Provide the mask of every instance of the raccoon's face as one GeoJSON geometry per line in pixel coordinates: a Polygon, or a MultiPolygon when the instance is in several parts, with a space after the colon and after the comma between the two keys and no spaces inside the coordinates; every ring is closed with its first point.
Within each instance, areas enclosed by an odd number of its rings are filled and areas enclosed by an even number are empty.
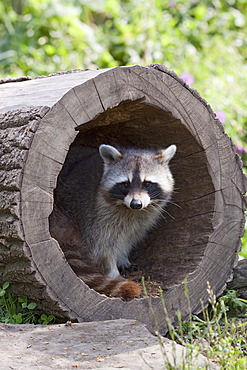
{"type": "Polygon", "coordinates": [[[121,149],[119,150],[114,147],[107,145],[101,145],[99,149],[100,154],[104,162],[104,170],[101,182],[101,187],[107,201],[120,205],[124,205],[130,209],[135,210],[140,210],[145,209],[151,205],[157,204],[164,206],[169,199],[173,190],[174,181],[168,165],[169,162],[176,152],[176,146],[172,145],[163,150],[137,149],[121,149]]]}

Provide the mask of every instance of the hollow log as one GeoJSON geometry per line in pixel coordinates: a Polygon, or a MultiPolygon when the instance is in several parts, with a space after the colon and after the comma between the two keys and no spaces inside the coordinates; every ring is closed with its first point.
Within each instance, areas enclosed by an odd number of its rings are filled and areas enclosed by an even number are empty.
{"type": "Polygon", "coordinates": [[[49,218],[53,210],[57,178],[65,163],[67,154],[74,145],[93,147],[98,147],[100,143],[143,148],[162,148],[175,143],[178,151],[171,163],[171,170],[175,179],[175,189],[173,200],[166,209],[161,221],[134,251],[131,258],[145,277],[148,286],[150,281],[162,289],[167,312],[172,323],[176,323],[176,312],[180,311],[185,320],[191,311],[197,314],[201,309],[201,302],[207,303],[207,281],[216,295],[221,294],[232,275],[232,270],[236,264],[244,223],[246,180],[243,174],[241,161],[230,138],[226,135],[220,122],[206,101],[194,90],[190,88],[173,72],[160,65],[152,65],[148,67],[133,66],[91,71],[78,71],[25,81],[4,81],[0,86],[1,137],[0,188],[0,282],[9,281],[15,294],[27,296],[45,312],[61,317],[79,321],[106,320],[121,318],[138,320],[146,324],[153,332],[158,324],[160,331],[166,331],[166,319],[160,297],[154,294],[148,300],[144,297],[125,302],[118,298],[109,298],[92,290],[74,273],[56,239],[50,237],[49,218]],[[191,302],[188,303],[186,288],[191,302]]]}

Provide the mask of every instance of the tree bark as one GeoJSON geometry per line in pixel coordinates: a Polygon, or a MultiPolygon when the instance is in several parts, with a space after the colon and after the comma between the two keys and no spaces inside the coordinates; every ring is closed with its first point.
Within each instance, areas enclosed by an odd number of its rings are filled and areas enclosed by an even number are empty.
{"type": "Polygon", "coordinates": [[[161,330],[166,331],[166,320],[159,296],[150,298],[152,309],[145,298],[126,302],[101,295],[90,289],[72,271],[57,241],[50,236],[48,220],[53,208],[53,191],[71,145],[97,146],[102,143],[142,147],[164,147],[176,143],[178,151],[172,163],[176,189],[173,204],[169,205],[165,219],[134,252],[132,258],[146,277],[154,281],[163,289],[166,308],[172,322],[176,323],[176,311],[180,311],[184,320],[188,317],[190,308],[195,314],[201,310],[201,301],[207,302],[207,280],[217,296],[222,293],[236,263],[244,226],[246,180],[242,172],[242,165],[233,144],[209,105],[195,90],[191,89],[173,72],[160,65],[153,65],[148,67],[133,66],[93,71],[82,71],[25,81],[2,83],[0,87],[1,136],[0,189],[0,220],[1,224],[0,245],[0,281],[10,281],[15,294],[28,296],[46,312],[78,321],[105,320],[116,318],[137,319],[146,324],[152,330],[156,330],[153,314],[161,330]],[[186,297],[184,282],[185,277],[190,299],[190,305],[186,297]]]}

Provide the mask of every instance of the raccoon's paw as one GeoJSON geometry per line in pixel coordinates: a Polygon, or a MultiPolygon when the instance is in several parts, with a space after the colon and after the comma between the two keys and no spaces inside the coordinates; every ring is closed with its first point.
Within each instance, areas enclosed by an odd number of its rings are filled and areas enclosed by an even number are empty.
{"type": "Polygon", "coordinates": [[[138,271],[138,266],[135,264],[131,264],[127,267],[119,267],[120,274],[125,276],[126,275],[132,272],[138,271]]]}
{"type": "Polygon", "coordinates": [[[119,261],[118,259],[117,265],[119,269],[119,270],[123,271],[125,269],[129,269],[131,267],[131,263],[127,257],[122,257],[119,261]]]}

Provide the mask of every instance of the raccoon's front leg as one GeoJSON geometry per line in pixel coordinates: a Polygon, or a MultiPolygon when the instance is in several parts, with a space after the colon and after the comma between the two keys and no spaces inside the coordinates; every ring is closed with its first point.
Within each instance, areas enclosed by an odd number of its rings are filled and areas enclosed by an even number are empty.
{"type": "Polygon", "coordinates": [[[116,278],[120,276],[119,270],[118,270],[116,258],[112,255],[111,256],[107,255],[100,255],[102,256],[98,256],[96,263],[98,267],[102,274],[111,278],[116,278]]]}
{"type": "Polygon", "coordinates": [[[127,270],[127,271],[131,269],[131,265],[132,265],[128,258],[131,250],[132,248],[132,246],[128,244],[123,244],[121,248],[119,249],[118,250],[117,265],[121,272],[127,270]]]}
{"type": "Polygon", "coordinates": [[[127,258],[125,262],[126,263],[119,264],[118,262],[118,265],[117,265],[121,275],[124,275],[138,270],[138,266],[137,265],[130,262],[128,258],[127,258]]]}

